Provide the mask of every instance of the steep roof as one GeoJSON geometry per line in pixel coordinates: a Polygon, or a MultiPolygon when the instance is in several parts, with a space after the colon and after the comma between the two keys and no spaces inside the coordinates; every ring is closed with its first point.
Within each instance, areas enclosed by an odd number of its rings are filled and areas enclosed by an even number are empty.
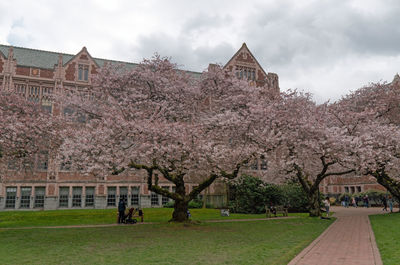
{"type": "Polygon", "coordinates": [[[252,53],[251,52],[247,46],[246,43],[243,43],[241,47],[232,57],[225,65],[224,68],[228,66],[232,60],[238,56],[242,51],[245,51],[249,53],[252,58],[258,66],[263,72],[265,75],[266,77],[267,75],[267,74],[263,68],[252,53]]]}
{"type": "MultiPolygon", "coordinates": [[[[23,66],[40,68],[49,69],[54,69],[54,67],[58,62],[59,55],[62,55],[64,65],[72,59],[76,55],[54,52],[50,51],[46,51],[28,48],[4,45],[0,44],[0,51],[7,59],[8,57],[9,50],[11,46],[13,49],[13,56],[16,60],[18,65],[23,66]]],[[[121,61],[104,59],[98,58],[92,58],[99,66],[103,66],[107,62],[119,64],[123,64],[130,68],[137,66],[136,63],[125,62],[121,61]]]]}
{"type": "MultiPolygon", "coordinates": [[[[18,65],[22,66],[39,68],[46,69],[54,69],[54,66],[58,64],[59,55],[62,55],[63,63],[65,65],[77,55],[40,50],[28,48],[5,45],[0,44],[0,52],[5,58],[9,58],[8,57],[9,50],[12,46],[13,50],[13,56],[16,60],[18,65]]],[[[98,66],[102,67],[106,63],[118,64],[122,64],[131,69],[139,65],[136,63],[98,58],[91,58],[96,62],[98,66]]],[[[193,71],[183,70],[183,71],[192,76],[199,78],[202,73],[193,71]]]]}

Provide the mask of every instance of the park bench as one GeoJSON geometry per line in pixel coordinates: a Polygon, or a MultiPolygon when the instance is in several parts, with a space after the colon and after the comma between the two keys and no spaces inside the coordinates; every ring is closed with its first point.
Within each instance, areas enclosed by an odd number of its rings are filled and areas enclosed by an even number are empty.
{"type": "Polygon", "coordinates": [[[285,217],[289,216],[288,215],[288,209],[285,207],[280,205],[276,206],[272,206],[275,208],[275,212],[274,214],[273,212],[268,205],[265,206],[266,212],[266,216],[267,218],[271,218],[273,213],[275,217],[277,217],[277,214],[281,214],[285,217]]]}

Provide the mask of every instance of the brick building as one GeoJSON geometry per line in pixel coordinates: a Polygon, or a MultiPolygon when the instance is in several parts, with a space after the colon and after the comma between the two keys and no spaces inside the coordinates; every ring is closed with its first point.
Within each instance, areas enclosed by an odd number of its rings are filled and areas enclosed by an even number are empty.
{"type": "MultiPolygon", "coordinates": [[[[99,178],[85,176],[70,170],[70,164],[52,161],[47,153],[38,154],[35,159],[19,164],[9,160],[7,167],[7,172],[0,181],[0,209],[24,209],[97,208],[115,207],[120,197],[127,199],[128,205],[146,207],[159,207],[168,202],[169,199],[148,191],[145,176],[133,172],[129,174],[99,178]]],[[[92,86],[92,77],[106,62],[110,63],[123,64],[129,68],[136,67],[135,63],[123,62],[101,59],[92,57],[84,46],[76,55],[45,51],[33,49],[0,45],[0,89],[7,88],[14,88],[16,92],[25,96],[28,100],[40,102],[44,108],[56,115],[63,115],[64,110],[57,108],[44,96],[48,93],[52,93],[56,87],[66,88],[71,87],[79,88],[92,86]]],[[[255,85],[262,85],[267,84],[269,88],[279,92],[278,75],[271,73],[266,73],[244,43],[239,50],[225,66],[227,70],[235,71],[239,78],[244,78],[255,85]]],[[[223,183],[215,183],[204,193],[213,195],[213,204],[223,204],[226,199],[223,183]]],[[[261,161],[251,166],[250,170],[254,172],[266,170],[266,161],[261,161]]],[[[173,190],[173,184],[164,180],[160,179],[160,186],[173,190]]],[[[189,192],[197,184],[194,179],[186,187],[189,192]]],[[[191,71],[191,74],[200,77],[201,73],[191,71]]]]}
{"type": "MultiPolygon", "coordinates": [[[[70,165],[50,160],[48,154],[38,154],[34,160],[22,165],[17,165],[10,161],[7,166],[8,171],[0,180],[0,210],[7,209],[48,209],[71,208],[114,208],[120,198],[126,198],[129,206],[152,207],[160,207],[170,200],[147,190],[146,177],[140,174],[133,173],[115,176],[109,176],[103,179],[84,176],[70,170],[70,165]]],[[[75,55],[25,48],[0,45],[0,89],[7,88],[13,88],[28,99],[39,102],[54,115],[62,115],[63,111],[54,107],[44,95],[53,91],[57,87],[90,87],[92,83],[92,76],[106,63],[124,64],[128,69],[137,66],[133,63],[93,58],[85,47],[75,55]]],[[[278,74],[265,72],[245,43],[241,47],[226,64],[224,68],[229,71],[234,71],[238,78],[246,79],[255,86],[266,85],[268,89],[279,92],[278,74]]],[[[351,177],[338,176],[325,179],[320,186],[320,191],[327,194],[354,193],[372,189],[385,189],[370,177],[351,177]]],[[[211,198],[209,202],[219,205],[224,204],[226,199],[225,185],[221,183],[215,183],[204,192],[211,198]]],[[[267,169],[267,161],[261,159],[248,167],[249,174],[263,176],[267,169]]],[[[173,184],[160,178],[160,186],[173,190],[173,184]]],[[[186,184],[188,192],[198,183],[194,180],[186,184]]],[[[397,74],[393,82],[400,83],[400,79],[397,74]]],[[[198,72],[190,72],[197,77],[202,75],[198,72]]],[[[209,69],[216,65],[210,64],[209,69]]]]}

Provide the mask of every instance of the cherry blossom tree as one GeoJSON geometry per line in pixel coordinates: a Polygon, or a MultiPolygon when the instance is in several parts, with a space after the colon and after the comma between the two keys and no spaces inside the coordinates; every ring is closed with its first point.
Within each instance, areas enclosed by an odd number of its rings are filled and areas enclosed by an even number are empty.
{"type": "Polygon", "coordinates": [[[239,80],[233,75],[218,67],[197,77],[179,70],[167,59],[156,56],[152,59],[144,61],[131,71],[126,71],[123,66],[117,67],[109,65],[100,70],[92,90],[73,90],[65,91],[56,98],[63,106],[73,110],[75,118],[82,117],[85,122],[72,124],[64,133],[65,139],[61,150],[63,155],[71,159],[75,167],[91,174],[107,175],[112,174],[120,174],[129,169],[135,169],[145,173],[149,190],[174,200],[174,210],[171,221],[187,221],[188,202],[218,179],[232,179],[236,177],[244,165],[259,152],[254,135],[256,127],[252,115],[253,102],[265,98],[267,93],[261,88],[252,87],[245,81],[239,80]],[[175,193],[163,188],[158,184],[160,176],[176,185],[175,193]],[[185,183],[190,179],[196,179],[199,184],[188,193],[185,189],[185,183]]]}
{"type": "Polygon", "coordinates": [[[278,174],[282,177],[293,177],[298,180],[308,197],[308,204],[310,216],[321,216],[320,208],[319,185],[323,179],[329,176],[350,174],[354,171],[349,165],[348,157],[352,152],[351,148],[353,139],[344,132],[343,128],[332,123],[332,118],[329,105],[325,104],[318,105],[312,101],[309,94],[304,94],[296,92],[290,92],[282,95],[280,102],[277,102],[275,107],[270,132],[264,137],[266,140],[273,130],[280,135],[279,140],[273,153],[270,157],[275,157],[274,161],[280,169],[278,174]]]}
{"type": "Polygon", "coordinates": [[[57,126],[49,112],[44,111],[39,103],[28,101],[23,95],[19,95],[16,91],[0,89],[0,164],[1,166],[0,173],[4,174],[7,169],[7,164],[17,164],[26,161],[31,161],[34,156],[43,151],[47,151],[52,149],[60,143],[57,137],[54,129],[57,126]]]}
{"type": "Polygon", "coordinates": [[[383,186],[388,190],[400,201],[400,130],[400,84],[396,83],[390,84],[374,84],[359,89],[345,97],[335,105],[337,111],[335,115],[337,121],[347,128],[347,134],[357,136],[357,140],[353,156],[355,166],[360,174],[370,175],[376,178],[377,182],[383,186]]]}

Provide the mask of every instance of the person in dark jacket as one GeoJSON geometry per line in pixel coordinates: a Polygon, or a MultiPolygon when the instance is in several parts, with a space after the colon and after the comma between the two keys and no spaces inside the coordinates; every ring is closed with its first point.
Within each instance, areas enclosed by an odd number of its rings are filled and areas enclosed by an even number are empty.
{"type": "Polygon", "coordinates": [[[125,217],[126,204],[124,200],[122,199],[120,199],[118,206],[118,210],[119,214],[118,219],[118,223],[124,223],[125,217]]]}

